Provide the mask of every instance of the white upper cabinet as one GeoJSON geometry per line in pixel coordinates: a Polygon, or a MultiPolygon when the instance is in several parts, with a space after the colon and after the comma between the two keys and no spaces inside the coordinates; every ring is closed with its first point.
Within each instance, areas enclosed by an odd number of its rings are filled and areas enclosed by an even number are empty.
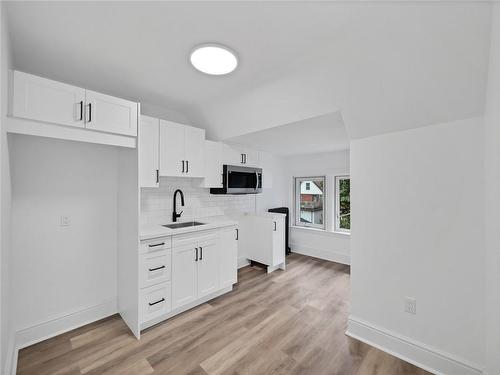
{"type": "Polygon", "coordinates": [[[224,145],[222,143],[206,140],[205,143],[204,173],[204,179],[200,187],[212,188],[223,187],[222,176],[222,154],[224,145]]]}
{"type": "Polygon", "coordinates": [[[185,128],[185,157],[187,164],[187,169],[186,173],[191,177],[204,177],[204,158],[205,136],[205,130],[203,129],[187,126],[185,128]]]}
{"type": "Polygon", "coordinates": [[[137,135],[138,104],[137,103],[92,91],[86,89],[86,128],[113,133],[133,136],[137,135]]]}
{"type": "Polygon", "coordinates": [[[185,150],[184,139],[185,135],[184,125],[164,120],[160,120],[160,176],[185,176],[186,165],[184,155],[184,148],[185,150]]]}
{"type": "MultiPolygon", "coordinates": [[[[244,164],[243,163],[243,154],[232,146],[227,144],[222,144],[222,158],[223,164],[236,165],[244,164]]],[[[222,169],[221,172],[222,174],[222,169]]]]}
{"type": "Polygon", "coordinates": [[[225,164],[236,165],[250,166],[254,167],[258,166],[259,162],[259,152],[244,146],[224,144],[223,149],[223,160],[225,164]]]}
{"type": "Polygon", "coordinates": [[[259,166],[259,152],[255,150],[253,150],[247,147],[242,147],[238,146],[237,148],[243,155],[243,165],[248,166],[256,167],[259,166]]]}
{"type": "Polygon", "coordinates": [[[139,126],[139,162],[140,184],[141,187],[158,187],[159,185],[159,119],[146,116],[141,116],[141,120],[139,126]]]}
{"type": "Polygon", "coordinates": [[[192,127],[164,120],[160,120],[160,176],[167,176],[204,177],[204,154],[205,130],[192,127]]]}
{"type": "Polygon", "coordinates": [[[12,110],[12,115],[16,117],[49,123],[90,129],[110,133],[132,136],[137,136],[138,107],[137,103],[54,81],[14,70],[13,75],[12,110]]]}
{"type": "Polygon", "coordinates": [[[21,72],[13,71],[13,91],[12,112],[13,116],[28,119],[63,125],[79,127],[85,127],[84,117],[85,95],[85,89],[50,80],[21,72]]]}

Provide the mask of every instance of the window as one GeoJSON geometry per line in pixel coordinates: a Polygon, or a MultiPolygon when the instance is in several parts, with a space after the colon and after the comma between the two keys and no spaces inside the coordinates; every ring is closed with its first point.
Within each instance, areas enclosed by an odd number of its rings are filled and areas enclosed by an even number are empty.
{"type": "Polygon", "coordinates": [[[320,177],[300,177],[295,178],[295,225],[323,229],[325,229],[325,218],[326,180],[324,176],[320,177]]]}
{"type": "Polygon", "coordinates": [[[350,176],[338,176],[335,178],[336,184],[336,205],[336,211],[335,230],[341,232],[345,232],[350,233],[351,226],[350,205],[350,176]]]}

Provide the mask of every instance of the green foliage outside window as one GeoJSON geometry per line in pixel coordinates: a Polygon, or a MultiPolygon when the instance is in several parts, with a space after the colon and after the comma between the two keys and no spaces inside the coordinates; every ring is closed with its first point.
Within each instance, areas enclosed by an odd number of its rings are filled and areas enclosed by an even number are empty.
{"type": "Polygon", "coordinates": [[[346,178],[347,179],[340,179],[339,182],[339,227],[342,229],[351,229],[350,205],[350,179],[346,178]]]}

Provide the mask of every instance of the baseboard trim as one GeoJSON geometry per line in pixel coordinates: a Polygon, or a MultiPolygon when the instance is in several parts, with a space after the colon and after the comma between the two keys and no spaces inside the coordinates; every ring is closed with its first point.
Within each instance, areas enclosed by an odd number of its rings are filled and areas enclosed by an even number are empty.
{"type": "Polygon", "coordinates": [[[17,358],[18,350],[16,350],[15,339],[15,337],[12,333],[9,338],[7,354],[7,359],[5,365],[5,374],[16,375],[17,369],[17,358]]]}
{"type": "Polygon", "coordinates": [[[66,332],[106,317],[117,313],[117,300],[114,298],[95,305],[82,307],[74,311],[66,313],[50,319],[16,331],[15,337],[17,349],[21,349],[39,342],[66,332]]]}
{"type": "Polygon", "coordinates": [[[247,258],[243,257],[242,257],[238,258],[237,266],[238,268],[239,269],[249,265],[250,263],[250,262],[247,258]]]}
{"type": "Polygon", "coordinates": [[[114,298],[97,305],[83,307],[77,310],[63,314],[45,321],[20,329],[16,331],[12,340],[13,354],[8,357],[13,359],[10,365],[10,371],[6,371],[7,374],[15,375],[17,368],[17,361],[18,351],[24,348],[37,343],[88,324],[112,315],[117,314],[117,300],[114,298]]]}
{"type": "Polygon", "coordinates": [[[350,265],[350,256],[343,253],[327,250],[319,249],[301,245],[291,243],[290,246],[292,252],[298,253],[304,255],[315,257],[321,259],[335,262],[343,264],[350,265]]]}
{"type": "Polygon", "coordinates": [[[348,322],[348,328],[345,334],[351,337],[397,357],[436,375],[479,375],[483,374],[483,370],[480,365],[438,350],[427,345],[374,325],[355,317],[350,316],[348,322]]]}

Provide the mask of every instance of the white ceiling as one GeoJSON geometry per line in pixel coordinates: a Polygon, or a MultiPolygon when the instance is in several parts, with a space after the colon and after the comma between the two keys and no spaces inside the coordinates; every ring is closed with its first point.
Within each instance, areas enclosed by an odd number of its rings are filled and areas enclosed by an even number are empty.
{"type": "Polygon", "coordinates": [[[349,140],[341,116],[339,112],[336,112],[304,120],[259,131],[228,139],[229,142],[245,145],[260,150],[270,152],[277,155],[285,156],[346,150],[349,148],[349,140]]]}
{"type": "Polygon", "coordinates": [[[17,2],[7,3],[7,10],[15,68],[32,73],[181,112],[194,124],[205,128],[212,139],[223,139],[320,116],[340,110],[349,136],[356,138],[478,115],[483,113],[489,40],[490,6],[484,3],[452,2],[285,2],[63,2],[17,2]],[[219,42],[237,50],[242,63],[234,73],[224,77],[210,77],[195,71],[187,61],[192,47],[203,42],[219,42]]]}

